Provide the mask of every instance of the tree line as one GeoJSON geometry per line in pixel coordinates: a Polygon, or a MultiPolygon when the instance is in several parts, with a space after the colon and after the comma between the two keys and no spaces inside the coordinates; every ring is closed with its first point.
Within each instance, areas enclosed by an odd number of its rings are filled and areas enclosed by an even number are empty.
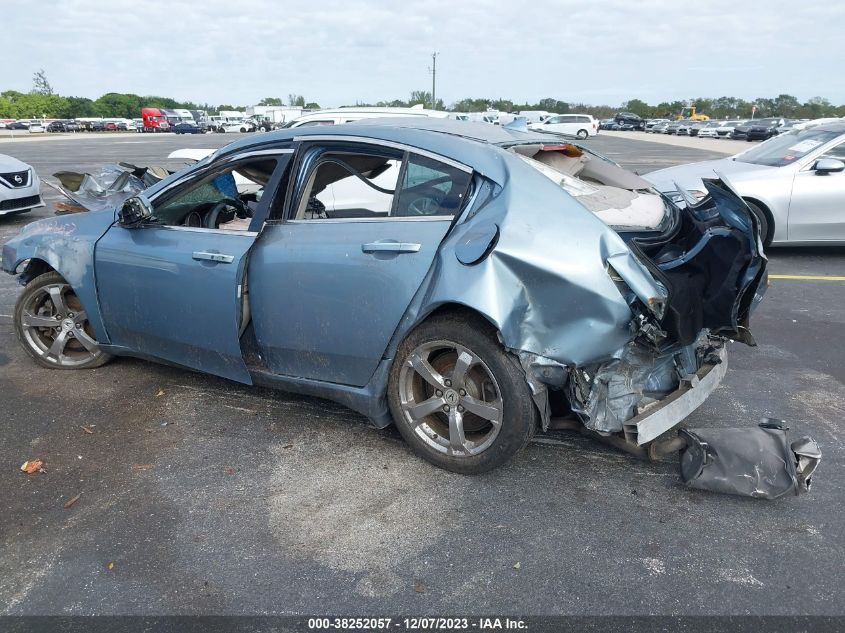
{"type": "MultiPolygon", "coordinates": [[[[573,112],[586,113],[598,118],[608,118],[620,111],[633,112],[645,118],[678,116],[688,105],[694,105],[699,113],[707,114],[712,118],[750,118],[756,105],[755,117],[776,116],[799,118],[845,117],[845,105],[834,105],[824,97],[814,97],[802,103],[792,95],[782,94],[772,98],[761,97],[750,101],[733,97],[700,97],[684,101],[666,101],[653,105],[638,99],[632,99],[616,106],[570,102],[548,97],[533,103],[522,103],[502,98],[464,98],[446,106],[441,98],[432,104],[430,91],[413,91],[408,99],[349,104],[357,106],[406,107],[421,104],[431,108],[456,112],[482,112],[489,109],[507,112],[538,110],[563,114],[573,112]]],[[[69,119],[91,117],[137,118],[142,107],[175,109],[202,110],[212,113],[222,110],[244,110],[245,106],[226,104],[213,105],[150,95],[142,96],[130,93],[107,93],[94,100],[85,97],[61,96],[54,92],[43,70],[34,73],[32,90],[26,93],[10,90],[0,92],[0,118],[54,118],[69,119]]],[[[302,95],[288,94],[287,105],[319,110],[319,103],[307,101],[302,95]]],[[[281,97],[265,97],[257,105],[280,106],[287,104],[281,97]]]]}

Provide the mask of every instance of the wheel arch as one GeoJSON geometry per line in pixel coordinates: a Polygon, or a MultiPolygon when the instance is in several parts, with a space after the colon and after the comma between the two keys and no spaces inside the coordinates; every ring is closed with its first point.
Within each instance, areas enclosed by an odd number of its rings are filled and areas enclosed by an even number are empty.
{"type": "Polygon", "coordinates": [[[434,306],[429,310],[420,314],[418,318],[398,336],[391,346],[391,358],[387,371],[388,375],[393,365],[397,360],[397,350],[404,340],[413,332],[424,324],[436,318],[451,317],[464,319],[485,330],[486,335],[506,353],[523,376],[533,395],[532,400],[536,411],[543,427],[547,428],[549,416],[549,403],[547,390],[539,385],[534,376],[529,376],[519,354],[504,343],[501,328],[491,316],[475,308],[459,302],[449,301],[434,306]]]}
{"type": "Polygon", "coordinates": [[[742,199],[746,202],[750,202],[756,206],[765,214],[768,225],[768,234],[762,241],[764,242],[764,246],[768,246],[773,240],[776,231],[778,227],[770,208],[768,204],[756,197],[752,196],[742,196],[742,199]]]}
{"type": "Polygon", "coordinates": [[[17,272],[23,264],[23,268],[18,274],[21,285],[25,285],[35,278],[48,272],[58,272],[52,265],[43,259],[39,258],[32,258],[20,263],[16,266],[15,271],[17,272]]]}

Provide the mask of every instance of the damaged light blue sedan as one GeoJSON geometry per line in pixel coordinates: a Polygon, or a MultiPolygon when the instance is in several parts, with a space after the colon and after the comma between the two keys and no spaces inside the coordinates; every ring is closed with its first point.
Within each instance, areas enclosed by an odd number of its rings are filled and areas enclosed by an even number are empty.
{"type": "Polygon", "coordinates": [[[171,363],[245,383],[275,387],[332,399],[366,415],[378,428],[394,423],[417,454],[444,468],[461,473],[479,473],[503,464],[525,445],[537,428],[576,426],[640,454],[660,444],[717,386],[726,372],[728,339],[753,345],[748,319],[766,284],[766,264],[754,215],[723,181],[706,181],[708,196],[681,209],[639,177],[559,136],[456,121],[395,119],[319,128],[282,130],[233,143],[125,201],[118,209],[47,219],[30,224],[3,247],[3,269],[26,285],[13,315],[22,346],[40,365],[60,369],[97,367],[113,356],[130,355],[171,363]]]}

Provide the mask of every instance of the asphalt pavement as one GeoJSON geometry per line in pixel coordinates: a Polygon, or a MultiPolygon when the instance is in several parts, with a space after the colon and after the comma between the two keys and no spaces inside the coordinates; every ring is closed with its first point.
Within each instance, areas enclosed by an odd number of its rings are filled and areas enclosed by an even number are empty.
{"type": "MultiPolygon", "coordinates": [[[[786,419],[794,435],[810,434],[820,443],[824,457],[810,494],[767,502],[684,489],[674,463],[650,464],[564,431],[540,436],[509,465],[485,476],[467,477],[444,472],[413,456],[394,429],[374,430],[359,415],[331,402],[234,384],[222,379],[133,359],[119,359],[99,369],[81,372],[39,369],[19,347],[10,317],[20,286],[4,274],[0,279],[0,566],[1,614],[509,614],[842,614],[845,601],[842,574],[845,545],[843,450],[845,379],[842,330],[845,323],[845,281],[775,280],[751,323],[759,347],[732,345],[725,383],[688,419],[688,427],[750,426],[765,416],[786,419]],[[45,460],[44,474],[24,475],[19,466],[32,457],[45,460]]],[[[0,142],[0,151],[32,164],[43,178],[61,169],[88,170],[107,162],[163,163],[167,153],[181,147],[217,147],[241,135],[137,137],[0,142]]],[[[711,151],[657,144],[640,137],[600,136],[589,141],[598,151],[639,172],[720,155],[711,151]]],[[[790,249],[770,251],[771,274],[845,276],[845,248],[790,249]]],[[[25,215],[0,218],[0,244],[27,222],[53,214],[50,206],[25,215]]]]}

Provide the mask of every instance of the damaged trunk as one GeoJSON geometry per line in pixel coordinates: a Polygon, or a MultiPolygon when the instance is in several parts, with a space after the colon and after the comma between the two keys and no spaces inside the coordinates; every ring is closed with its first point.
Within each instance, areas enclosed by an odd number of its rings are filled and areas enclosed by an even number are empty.
{"type": "Polygon", "coordinates": [[[658,237],[633,236],[627,241],[657,279],[667,288],[669,296],[660,324],[669,339],[683,345],[690,345],[704,328],[712,334],[755,345],[748,327],[750,312],[761,298],[766,286],[766,260],[762,250],[756,218],[741,199],[721,180],[704,181],[709,195],[699,202],[679,211],[670,231],[658,237]]]}

